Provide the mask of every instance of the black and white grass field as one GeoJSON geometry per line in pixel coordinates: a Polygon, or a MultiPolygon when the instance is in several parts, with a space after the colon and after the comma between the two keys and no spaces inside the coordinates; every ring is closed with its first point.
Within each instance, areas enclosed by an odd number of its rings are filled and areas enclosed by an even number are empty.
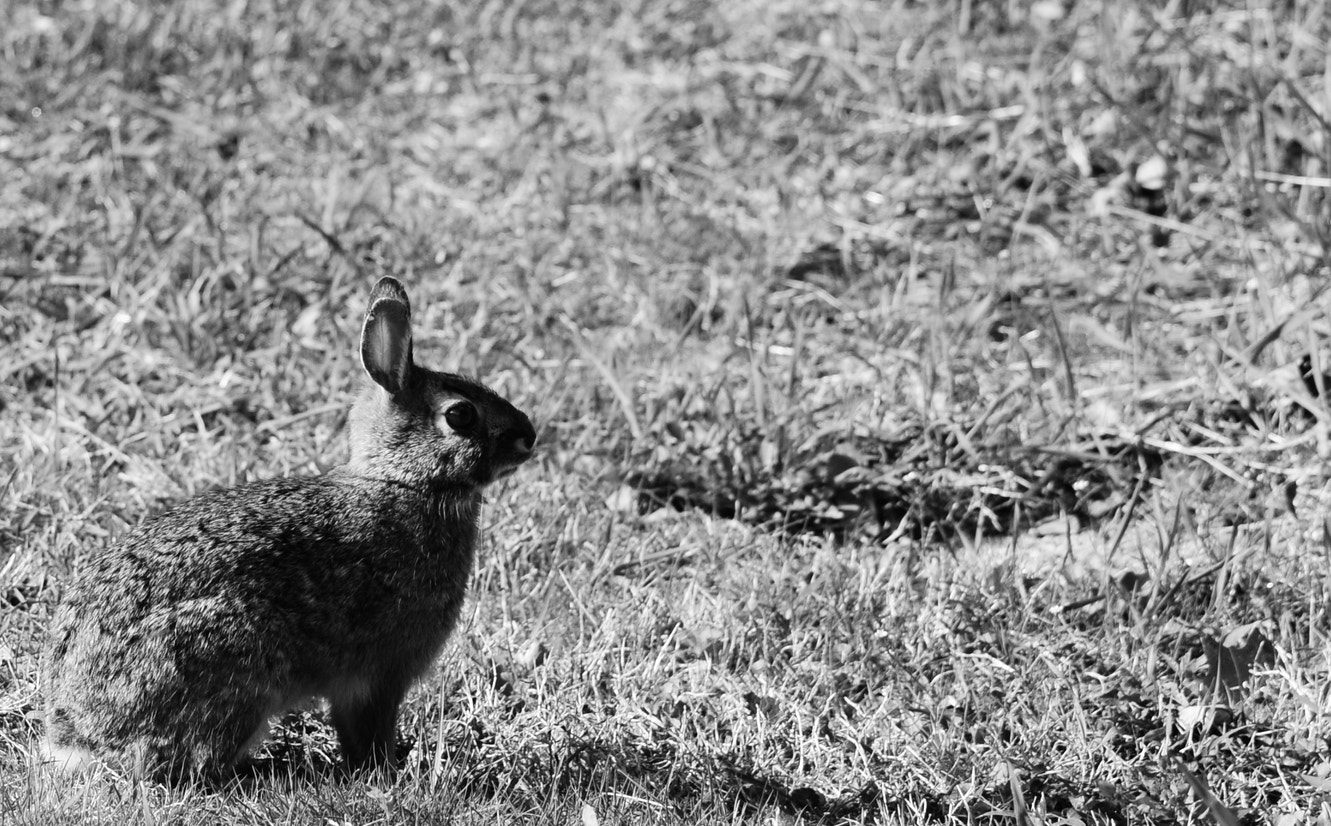
{"type": "Polygon", "coordinates": [[[97,2],[0,5],[0,822],[17,824],[720,823],[1331,823],[1328,482],[1331,367],[1331,110],[1327,70],[1331,23],[1317,2],[767,2],[504,0],[477,2],[97,2]],[[487,490],[475,567],[454,637],[400,706],[394,774],[347,776],[328,710],[317,704],[277,719],[244,778],[231,784],[158,783],[107,768],[69,777],[41,764],[40,654],[74,576],[147,517],[212,488],[322,473],[348,460],[347,409],[364,381],[356,346],[369,289],[389,275],[413,296],[413,350],[421,364],[478,377],[537,423],[538,454],[487,490]]]}

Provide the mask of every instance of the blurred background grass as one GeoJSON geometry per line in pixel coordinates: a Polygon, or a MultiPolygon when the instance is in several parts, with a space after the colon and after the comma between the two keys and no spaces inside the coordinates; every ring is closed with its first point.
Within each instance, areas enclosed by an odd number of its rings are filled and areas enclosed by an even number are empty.
{"type": "MultiPolygon", "coordinates": [[[[415,297],[421,361],[479,375],[534,415],[542,458],[495,494],[467,627],[405,716],[410,771],[382,795],[303,787],[204,798],[187,791],[68,798],[57,782],[6,781],[0,797],[26,823],[125,819],[184,805],[196,819],[451,816],[491,810],[506,819],[636,821],[962,819],[1011,810],[1052,822],[1171,822],[1235,812],[1290,824],[1328,821],[1325,464],[1327,453],[1328,20],[1320,3],[735,2],[149,2],[9,3],[0,14],[0,676],[4,766],[20,768],[36,723],[35,658],[50,607],[79,561],[165,503],[215,485],[278,474],[317,473],[344,458],[344,407],[360,374],[353,347],[368,288],[380,274],[402,277],[415,297]]],[[[335,759],[318,716],[290,720],[267,759],[282,767],[335,759]]]]}

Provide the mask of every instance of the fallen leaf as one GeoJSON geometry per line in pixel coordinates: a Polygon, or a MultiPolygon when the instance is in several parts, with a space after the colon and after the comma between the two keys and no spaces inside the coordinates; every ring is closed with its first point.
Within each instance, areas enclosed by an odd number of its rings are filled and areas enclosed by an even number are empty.
{"type": "Polygon", "coordinates": [[[1136,184],[1143,189],[1157,191],[1165,188],[1168,171],[1168,162],[1160,154],[1155,154],[1138,166],[1135,175],[1136,184]]]}
{"type": "Polygon", "coordinates": [[[588,804],[584,803],[581,809],[581,819],[583,826],[599,826],[599,818],[595,810],[588,804]]]}

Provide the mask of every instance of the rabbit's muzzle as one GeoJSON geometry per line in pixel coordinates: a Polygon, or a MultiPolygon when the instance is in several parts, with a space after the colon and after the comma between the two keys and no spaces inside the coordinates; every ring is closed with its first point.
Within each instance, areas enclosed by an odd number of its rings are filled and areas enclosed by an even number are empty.
{"type": "Polygon", "coordinates": [[[530,420],[524,415],[519,414],[522,418],[495,436],[495,454],[492,464],[493,480],[501,479],[513,473],[518,466],[530,459],[534,452],[536,435],[530,420]]]}

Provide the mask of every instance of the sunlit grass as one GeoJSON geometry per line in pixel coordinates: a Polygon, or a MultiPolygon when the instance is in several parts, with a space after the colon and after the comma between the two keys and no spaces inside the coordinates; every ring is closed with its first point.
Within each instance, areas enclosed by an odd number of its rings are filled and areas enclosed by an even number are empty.
{"type": "Polygon", "coordinates": [[[171,4],[106,1],[75,7],[22,3],[0,9],[0,690],[0,819],[6,823],[731,822],[967,822],[1025,811],[1029,823],[1223,822],[1225,810],[1307,824],[1328,818],[1325,476],[1328,411],[1326,22],[1317,3],[1158,8],[1152,3],[607,3],[171,4]],[[477,373],[536,420],[543,452],[492,497],[466,621],[402,713],[403,770],[393,781],[337,778],[335,743],[318,710],[286,720],[260,757],[260,775],[236,789],[162,788],[109,777],[70,781],[29,766],[40,723],[36,660],[50,610],[79,562],[165,504],[216,485],[324,470],[345,458],[344,409],[360,376],[353,347],[370,284],[384,273],[401,277],[419,298],[418,351],[427,364],[477,373]]]}

